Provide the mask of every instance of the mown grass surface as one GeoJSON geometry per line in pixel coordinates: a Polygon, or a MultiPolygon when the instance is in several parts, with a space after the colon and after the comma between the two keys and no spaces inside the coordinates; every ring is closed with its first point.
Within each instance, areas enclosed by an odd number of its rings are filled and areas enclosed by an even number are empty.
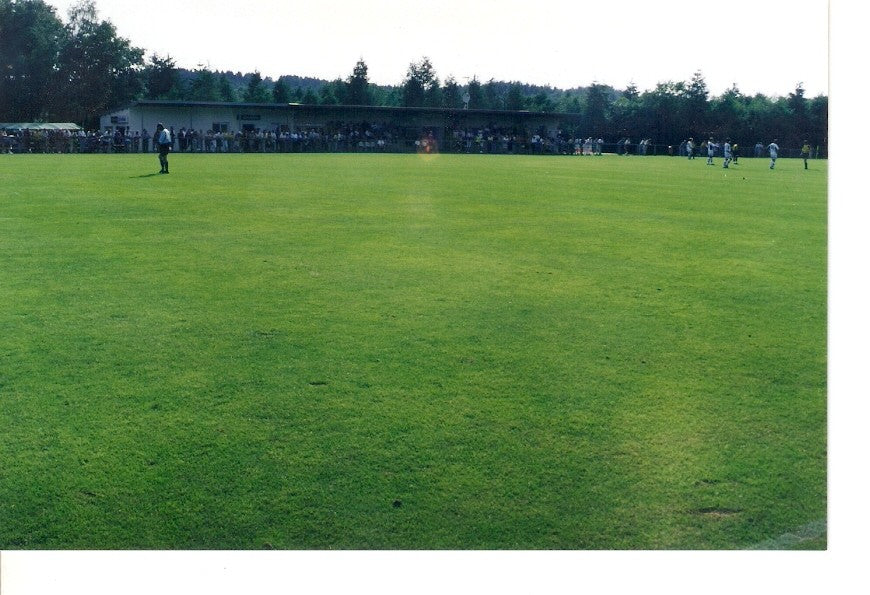
{"type": "MultiPolygon", "coordinates": [[[[158,177],[156,156],[3,156],[0,218],[0,547],[8,549],[540,549],[724,549],[749,547],[826,518],[826,163],[781,160],[772,172],[765,161],[746,159],[730,170],[674,158],[537,158],[506,156],[313,155],[171,155],[171,175],[158,177]]],[[[800,546],[825,548],[824,535],[800,546]]]]}

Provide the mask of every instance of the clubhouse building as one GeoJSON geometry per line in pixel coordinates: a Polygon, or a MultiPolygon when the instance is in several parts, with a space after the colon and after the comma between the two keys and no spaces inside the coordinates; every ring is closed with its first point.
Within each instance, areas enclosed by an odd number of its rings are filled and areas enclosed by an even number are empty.
{"type": "Polygon", "coordinates": [[[122,109],[105,114],[100,121],[102,132],[140,133],[144,136],[153,135],[158,122],[175,131],[192,131],[198,135],[239,135],[266,134],[283,135],[313,132],[326,138],[351,137],[362,139],[388,138],[392,144],[390,150],[413,150],[421,138],[430,138],[441,145],[452,144],[461,135],[478,134],[482,131],[526,139],[536,135],[546,137],[560,130],[574,129],[579,122],[578,114],[550,113],[520,111],[376,106],[234,103],[156,100],[140,100],[122,109]]]}

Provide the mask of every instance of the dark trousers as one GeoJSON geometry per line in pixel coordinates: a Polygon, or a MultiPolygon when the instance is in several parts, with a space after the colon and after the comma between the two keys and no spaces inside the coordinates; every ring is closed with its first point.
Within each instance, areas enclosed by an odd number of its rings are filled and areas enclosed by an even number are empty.
{"type": "Polygon", "coordinates": [[[161,167],[161,171],[168,172],[168,155],[170,151],[170,145],[159,145],[159,160],[161,167]]]}

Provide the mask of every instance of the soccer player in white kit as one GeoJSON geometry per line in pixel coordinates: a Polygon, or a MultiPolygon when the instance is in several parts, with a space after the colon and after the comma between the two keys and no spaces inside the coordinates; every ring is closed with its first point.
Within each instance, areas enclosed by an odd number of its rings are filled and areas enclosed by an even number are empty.
{"type": "Polygon", "coordinates": [[[708,156],[706,164],[709,165],[714,165],[713,159],[715,154],[715,149],[719,146],[713,142],[712,136],[707,143],[707,148],[708,156]]]}
{"type": "Polygon", "coordinates": [[[723,146],[723,156],[724,154],[723,168],[728,168],[730,163],[732,160],[732,147],[730,143],[730,138],[727,138],[723,146]]]}
{"type": "Polygon", "coordinates": [[[778,155],[779,147],[777,144],[777,139],[773,139],[775,140],[767,146],[770,156],[771,160],[769,168],[774,170],[776,160],[778,155]]]}

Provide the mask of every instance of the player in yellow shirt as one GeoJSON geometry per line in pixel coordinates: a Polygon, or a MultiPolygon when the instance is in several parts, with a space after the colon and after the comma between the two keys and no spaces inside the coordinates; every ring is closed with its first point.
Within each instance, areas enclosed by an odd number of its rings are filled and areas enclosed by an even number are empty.
{"type": "Polygon", "coordinates": [[[811,149],[809,144],[807,140],[805,140],[801,149],[801,157],[803,158],[804,162],[805,169],[808,169],[808,160],[810,156],[811,149]]]}

